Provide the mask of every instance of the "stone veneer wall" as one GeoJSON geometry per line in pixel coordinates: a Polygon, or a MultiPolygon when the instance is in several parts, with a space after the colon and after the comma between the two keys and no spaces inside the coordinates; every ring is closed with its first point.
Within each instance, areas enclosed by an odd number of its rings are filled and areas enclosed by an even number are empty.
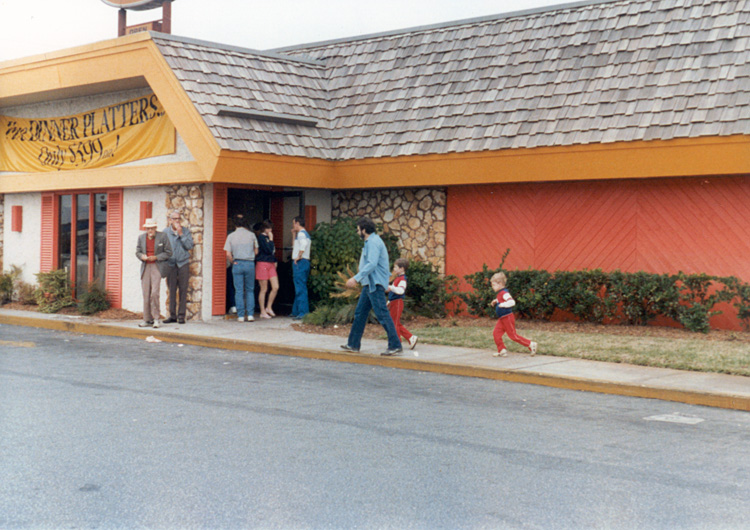
{"type": "Polygon", "coordinates": [[[187,221],[193,237],[194,247],[191,252],[191,259],[189,265],[190,275],[187,299],[187,319],[201,316],[203,293],[203,278],[202,261],[204,249],[204,207],[205,185],[175,185],[167,188],[166,205],[169,210],[179,210],[183,219],[183,224],[187,221]]]}
{"type": "Polygon", "coordinates": [[[446,193],[444,189],[396,189],[394,190],[371,190],[335,192],[332,197],[332,217],[356,217],[369,216],[374,222],[383,224],[384,230],[398,237],[403,250],[402,257],[431,262],[441,274],[445,274],[446,218],[446,193]]]}

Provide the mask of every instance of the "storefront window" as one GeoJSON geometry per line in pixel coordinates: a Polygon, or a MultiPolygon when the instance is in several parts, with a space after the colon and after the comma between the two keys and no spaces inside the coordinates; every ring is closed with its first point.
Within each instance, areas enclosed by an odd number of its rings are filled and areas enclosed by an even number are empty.
{"type": "Polygon", "coordinates": [[[104,288],[105,282],[106,258],[107,193],[80,193],[59,196],[59,223],[58,228],[59,240],[59,266],[69,271],[74,284],[75,296],[80,296],[89,284],[95,282],[104,288]],[[75,232],[71,220],[75,218],[75,232]]]}

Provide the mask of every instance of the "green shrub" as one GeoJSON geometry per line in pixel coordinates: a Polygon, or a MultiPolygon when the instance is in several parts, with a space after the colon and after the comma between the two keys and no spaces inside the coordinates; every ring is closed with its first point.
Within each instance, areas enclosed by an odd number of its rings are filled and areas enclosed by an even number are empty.
{"type": "Polygon", "coordinates": [[[0,304],[7,303],[17,299],[16,294],[17,286],[21,283],[22,267],[16,265],[12,265],[9,271],[0,275],[0,304]]]}
{"type": "Polygon", "coordinates": [[[24,305],[36,305],[36,287],[33,285],[19,279],[15,282],[14,289],[14,300],[24,305]]]}
{"type": "Polygon", "coordinates": [[[464,276],[465,280],[471,285],[472,291],[465,293],[460,293],[459,298],[465,303],[470,314],[477,316],[494,316],[494,309],[489,305],[496,295],[492,289],[490,279],[494,274],[503,270],[504,263],[511,249],[507,249],[501,259],[499,266],[495,269],[489,269],[486,264],[483,264],[482,270],[475,273],[464,276]]]}
{"type": "MultiPolygon", "coordinates": [[[[327,304],[329,299],[329,294],[334,291],[334,282],[338,279],[337,272],[344,271],[349,267],[353,271],[357,270],[361,253],[364,243],[357,234],[356,224],[358,219],[346,217],[334,218],[331,223],[318,223],[311,235],[311,271],[308,285],[310,290],[310,302],[314,308],[320,303],[327,304]]],[[[398,245],[398,240],[393,234],[380,234],[389,253],[389,268],[399,256],[398,245]]],[[[377,232],[382,232],[382,225],[377,225],[377,232]]]]}
{"type": "Polygon", "coordinates": [[[548,290],[551,304],[559,309],[570,312],[576,317],[585,321],[600,323],[614,315],[616,308],[615,302],[606,295],[609,285],[609,276],[598,268],[597,270],[569,271],[556,271],[551,278],[551,284],[548,290]]]}
{"type": "Polygon", "coordinates": [[[724,277],[718,279],[724,284],[727,297],[729,301],[734,301],[733,305],[738,310],[738,316],[746,329],[750,330],[750,284],[746,283],[735,277],[724,277]]]}
{"type": "Polygon", "coordinates": [[[415,260],[411,260],[407,272],[407,287],[405,309],[412,313],[429,317],[442,317],[446,315],[446,307],[455,297],[457,278],[453,276],[442,277],[432,263],[415,260]]]}
{"type": "Polygon", "coordinates": [[[0,275],[0,305],[10,302],[12,299],[14,284],[14,280],[10,273],[4,273],[0,275]]]}
{"type": "MultiPolygon", "coordinates": [[[[552,274],[547,271],[527,269],[513,271],[507,274],[508,278],[508,288],[516,301],[515,309],[520,316],[531,319],[550,320],[555,309],[551,292],[554,287],[552,280],[552,274]]],[[[494,316],[494,309],[491,314],[494,316]]]]}
{"type": "Polygon", "coordinates": [[[44,273],[42,272],[36,274],[39,286],[35,294],[39,310],[46,313],[55,313],[65,307],[74,306],[75,302],[72,296],[71,285],[67,270],[59,269],[54,271],[44,273]]]}
{"type": "Polygon", "coordinates": [[[646,325],[660,315],[678,320],[679,316],[680,293],[675,283],[675,277],[670,275],[649,273],[642,271],[627,273],[615,271],[610,274],[610,284],[608,295],[620,307],[620,312],[626,323],[633,325],[646,325]]]}
{"type": "Polygon", "coordinates": [[[87,286],[84,293],[79,297],[78,304],[78,310],[81,314],[90,315],[109,309],[110,305],[108,298],[108,292],[96,282],[87,286]]]}
{"type": "MultiPolygon", "coordinates": [[[[704,274],[686,274],[681,272],[676,275],[647,273],[642,271],[631,273],[616,271],[607,273],[600,270],[566,271],[549,272],[529,269],[521,271],[505,271],[508,279],[507,286],[516,301],[515,311],[522,317],[548,320],[556,309],[569,312],[579,319],[599,323],[609,319],[619,318],[630,325],[645,325],[660,317],[669,318],[683,325],[686,329],[697,332],[710,331],[709,318],[722,312],[713,308],[721,302],[732,302],[737,309],[744,326],[750,328],[750,285],[734,277],[721,278],[704,274]]],[[[505,252],[499,268],[491,271],[485,263],[481,271],[465,276],[473,291],[459,294],[470,313],[479,316],[495,316],[489,304],[495,295],[490,284],[491,276],[501,270],[509,251],[505,252]]]]}
{"type": "MultiPolygon", "coordinates": [[[[304,316],[303,323],[314,325],[325,327],[336,325],[346,325],[351,324],[354,320],[354,315],[357,305],[357,301],[345,303],[337,302],[331,302],[324,304],[319,304],[315,310],[304,316]]],[[[368,323],[373,324],[379,324],[372,310],[368,316],[368,323]]]]}

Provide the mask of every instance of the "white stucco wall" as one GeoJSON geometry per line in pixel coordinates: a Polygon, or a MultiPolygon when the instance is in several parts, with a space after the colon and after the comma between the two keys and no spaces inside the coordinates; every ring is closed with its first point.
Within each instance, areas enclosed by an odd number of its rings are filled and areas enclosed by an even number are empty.
{"type": "MultiPolygon", "coordinates": [[[[305,193],[305,203],[308,205],[314,205],[317,209],[317,222],[325,222],[327,223],[331,221],[332,199],[332,193],[327,190],[307,190],[305,193]]],[[[314,226],[308,226],[308,230],[314,229],[314,226]]]]}
{"type": "Polygon", "coordinates": [[[41,255],[41,193],[36,193],[5,194],[5,220],[3,228],[4,236],[4,260],[3,265],[6,271],[13,265],[22,267],[22,280],[35,286],[37,282],[35,274],[39,272],[41,255]],[[21,205],[23,209],[23,221],[22,232],[12,232],[12,207],[21,205]]]}
{"type": "MultiPolygon", "coordinates": [[[[145,200],[152,203],[152,214],[158,225],[158,230],[162,231],[166,226],[166,220],[168,212],[166,205],[166,187],[147,187],[145,188],[125,189],[123,196],[123,243],[122,286],[122,308],[134,312],[143,312],[143,302],[140,277],[141,262],[135,255],[138,236],[143,232],[140,226],[140,203],[145,200]]],[[[162,281],[160,294],[161,314],[166,317],[167,313],[166,306],[167,294],[166,281],[162,281]]]]}

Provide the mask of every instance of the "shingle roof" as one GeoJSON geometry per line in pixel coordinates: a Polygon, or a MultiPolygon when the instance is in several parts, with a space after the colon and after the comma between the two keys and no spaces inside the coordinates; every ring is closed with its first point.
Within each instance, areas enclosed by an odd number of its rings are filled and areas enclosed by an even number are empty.
{"type": "Polygon", "coordinates": [[[630,0],[587,4],[475,20],[284,49],[274,53],[218,48],[208,44],[153,37],[223,148],[333,159],[350,159],[630,141],[750,134],[750,0],[630,0]],[[224,105],[317,118],[320,126],[313,128],[217,116],[216,106],[224,105]]]}
{"type": "Polygon", "coordinates": [[[329,143],[329,96],[327,91],[324,66],[310,61],[250,50],[240,49],[156,34],[154,40],[186,92],[223,149],[252,152],[331,159],[335,154],[329,143]],[[227,108],[310,118],[318,122],[316,127],[243,118],[220,110],[227,108]]]}

